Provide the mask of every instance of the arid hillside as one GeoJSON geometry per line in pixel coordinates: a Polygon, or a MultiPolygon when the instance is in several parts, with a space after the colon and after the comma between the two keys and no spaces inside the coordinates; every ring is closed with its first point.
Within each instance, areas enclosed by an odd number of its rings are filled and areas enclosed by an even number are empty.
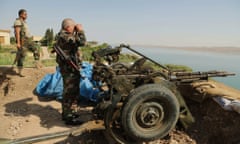
{"type": "MultiPolygon", "coordinates": [[[[33,92],[39,81],[48,73],[55,73],[55,67],[44,67],[39,69],[33,68],[25,68],[23,73],[26,77],[19,77],[16,73],[14,68],[2,66],[0,69],[0,114],[0,122],[1,120],[0,129],[0,138],[4,138],[13,139],[61,131],[68,130],[72,127],[66,126],[61,119],[61,104],[55,100],[40,100],[33,92]]],[[[185,130],[177,128],[173,131],[164,139],[151,142],[149,143],[153,144],[240,144],[240,116],[237,112],[223,110],[218,104],[211,99],[207,99],[201,103],[198,103],[188,99],[185,100],[196,121],[189,129],[185,130]]],[[[94,144],[113,143],[103,131],[93,131],[77,137],[65,137],[44,142],[39,142],[39,144],[48,144],[52,143],[57,144],[94,144]]]]}

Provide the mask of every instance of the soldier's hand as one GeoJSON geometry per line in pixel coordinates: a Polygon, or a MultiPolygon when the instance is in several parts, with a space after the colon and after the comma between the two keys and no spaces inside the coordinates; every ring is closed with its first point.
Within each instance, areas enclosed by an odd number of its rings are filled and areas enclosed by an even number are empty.
{"type": "Polygon", "coordinates": [[[21,49],[21,44],[18,43],[17,45],[17,49],[21,49]]]}
{"type": "Polygon", "coordinates": [[[75,29],[78,33],[79,32],[83,31],[83,28],[81,24],[77,24],[75,25],[75,29]]]}

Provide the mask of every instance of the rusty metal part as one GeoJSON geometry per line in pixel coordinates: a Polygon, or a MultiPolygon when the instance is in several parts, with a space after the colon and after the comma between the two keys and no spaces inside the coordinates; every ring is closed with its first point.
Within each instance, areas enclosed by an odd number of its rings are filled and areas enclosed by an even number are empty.
{"type": "Polygon", "coordinates": [[[94,57],[94,61],[97,63],[101,63],[101,58],[105,59],[109,64],[114,63],[112,62],[117,62],[119,60],[119,56],[121,51],[121,47],[117,47],[113,48],[110,46],[107,47],[102,49],[100,49],[98,50],[93,52],[92,55],[94,57]]]}
{"type": "Polygon", "coordinates": [[[116,142],[120,144],[134,143],[137,144],[137,142],[130,138],[123,129],[121,125],[120,119],[121,113],[119,108],[110,106],[107,110],[106,108],[104,119],[104,122],[108,135],[110,135],[112,139],[116,142]]]}
{"type": "Polygon", "coordinates": [[[104,125],[104,121],[102,120],[91,120],[93,121],[89,121],[83,124],[79,127],[71,131],[71,135],[76,136],[78,136],[85,132],[93,131],[94,130],[103,130],[105,129],[104,125]]]}
{"type": "Polygon", "coordinates": [[[91,120],[93,121],[89,121],[83,124],[78,127],[72,128],[72,129],[60,132],[53,133],[40,135],[16,139],[6,139],[0,138],[0,143],[3,144],[29,144],[44,141],[57,138],[69,136],[78,136],[86,132],[92,131],[95,130],[101,130],[105,129],[103,120],[91,120]]]}

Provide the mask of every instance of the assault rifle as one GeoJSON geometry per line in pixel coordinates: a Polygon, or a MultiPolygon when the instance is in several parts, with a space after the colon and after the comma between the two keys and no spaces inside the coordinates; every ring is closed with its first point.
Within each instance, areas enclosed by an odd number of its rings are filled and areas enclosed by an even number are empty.
{"type": "Polygon", "coordinates": [[[76,70],[79,72],[80,70],[79,66],[76,65],[69,56],[68,57],[65,53],[59,46],[55,45],[54,46],[54,51],[59,55],[62,60],[66,62],[76,70]]]}
{"type": "Polygon", "coordinates": [[[230,73],[225,71],[217,71],[213,70],[215,71],[199,72],[177,72],[173,74],[170,75],[170,81],[179,82],[184,82],[182,83],[187,82],[185,83],[189,82],[192,82],[202,80],[207,80],[211,77],[221,77],[232,76],[236,75],[234,73],[230,73]]]}

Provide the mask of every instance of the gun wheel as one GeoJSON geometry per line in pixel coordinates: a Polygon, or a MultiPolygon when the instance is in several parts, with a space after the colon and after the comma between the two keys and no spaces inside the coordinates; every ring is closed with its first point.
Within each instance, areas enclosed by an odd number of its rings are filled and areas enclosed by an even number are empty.
{"type": "Polygon", "coordinates": [[[132,139],[137,140],[146,141],[150,141],[162,138],[168,134],[175,126],[179,116],[179,104],[177,99],[175,95],[167,88],[161,85],[157,84],[146,84],[148,85],[141,86],[133,91],[128,97],[123,107],[121,119],[123,128],[132,139]]]}
{"type": "Polygon", "coordinates": [[[137,144],[136,141],[132,140],[123,129],[121,125],[120,118],[120,109],[114,108],[110,106],[105,112],[104,122],[107,133],[118,143],[135,143],[137,144]]]}

